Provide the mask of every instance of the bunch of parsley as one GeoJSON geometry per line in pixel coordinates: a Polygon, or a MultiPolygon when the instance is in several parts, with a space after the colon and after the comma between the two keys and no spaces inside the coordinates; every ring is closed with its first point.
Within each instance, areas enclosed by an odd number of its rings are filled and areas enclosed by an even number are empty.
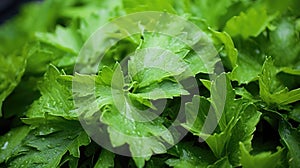
{"type": "MultiPolygon", "coordinates": [[[[281,1],[277,0],[183,0],[179,1],[163,0],[144,1],[124,0],[104,0],[100,1],[88,0],[44,0],[46,1],[26,4],[17,16],[0,26],[0,104],[1,110],[0,167],[96,167],[192,167],[298,167],[300,163],[300,52],[300,12],[298,8],[300,4],[298,0],[281,1]],[[107,52],[106,59],[96,75],[73,74],[77,56],[85,41],[101,26],[115,18],[129,14],[143,11],[159,11],[172,13],[180,16],[197,25],[208,37],[205,42],[195,38],[193,45],[204,44],[209,41],[213,43],[218,53],[214,55],[208,52],[202,53],[208,61],[205,67],[189,47],[175,39],[158,34],[143,34],[122,40],[107,52]],[[172,58],[163,60],[175,66],[166,73],[153,69],[143,71],[129,80],[122,73],[119,62],[129,53],[147,47],[161,47],[169,50],[182,59],[192,72],[186,75],[184,67],[180,62],[172,62],[172,58]],[[167,104],[162,114],[151,122],[141,123],[130,120],[122,115],[112,100],[111,86],[125,94],[133,100],[138,108],[155,108],[151,102],[166,98],[167,104]],[[128,157],[116,154],[104,149],[91,140],[78,120],[82,115],[88,120],[102,123],[106,128],[113,146],[119,147],[127,143],[133,156],[137,156],[142,150],[146,157],[128,157]],[[178,126],[190,132],[179,143],[175,144],[176,138],[167,129],[178,113],[181,97],[190,94],[173,76],[180,76],[184,80],[192,77],[198,81],[196,86],[200,91],[200,95],[192,95],[191,101],[183,104],[186,116],[184,122],[178,126]],[[72,81],[79,82],[83,87],[91,83],[97,85],[91,91],[97,95],[95,101],[85,107],[86,101],[90,102],[86,93],[80,93],[80,88],[74,93],[82,97],[82,106],[75,104],[73,98],[72,81]],[[222,111],[218,125],[210,137],[201,129],[211,107],[217,115],[222,111]],[[159,135],[147,144],[140,145],[125,136],[117,136],[116,132],[137,137],[159,135]],[[111,85],[112,77],[117,74],[121,82],[111,85]],[[216,67],[222,63],[226,69],[223,74],[216,67]],[[162,144],[167,142],[175,147],[168,149],[162,144]],[[196,110],[197,115],[195,120],[189,120],[196,110]],[[225,104],[220,110],[218,104],[225,100],[225,104]],[[165,92],[160,95],[156,89],[165,92]],[[201,138],[205,138],[205,142],[200,142],[201,138]]],[[[182,25],[164,23],[169,31],[181,31],[182,25]]],[[[129,73],[138,67],[140,57],[131,60],[129,73]]],[[[145,52],[150,57],[155,56],[145,52]]]]}

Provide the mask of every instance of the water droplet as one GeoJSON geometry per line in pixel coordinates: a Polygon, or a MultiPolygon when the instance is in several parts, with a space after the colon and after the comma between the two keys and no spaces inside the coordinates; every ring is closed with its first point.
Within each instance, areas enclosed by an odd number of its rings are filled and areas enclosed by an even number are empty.
{"type": "Polygon", "coordinates": [[[8,145],[8,141],[6,141],[1,149],[4,150],[6,149],[8,145]]]}
{"type": "Polygon", "coordinates": [[[47,145],[48,148],[53,148],[55,147],[51,145],[47,145]]]}

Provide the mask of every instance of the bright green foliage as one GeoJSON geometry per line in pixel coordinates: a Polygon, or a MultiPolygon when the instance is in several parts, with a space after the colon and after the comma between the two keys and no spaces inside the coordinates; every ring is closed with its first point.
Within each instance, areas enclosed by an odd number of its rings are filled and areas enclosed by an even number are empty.
{"type": "Polygon", "coordinates": [[[70,113],[70,111],[73,107],[73,102],[74,101],[70,100],[71,96],[71,91],[68,90],[66,86],[61,85],[57,80],[61,74],[56,68],[51,65],[50,66],[48,70],[45,74],[44,79],[39,85],[38,88],[42,95],[39,99],[34,102],[28,110],[26,115],[30,118],[46,117],[47,115],[58,116],[63,117],[69,119],[75,118],[77,116],[74,114],[70,113]]]}
{"type": "Polygon", "coordinates": [[[234,14],[238,14],[237,12],[247,6],[249,2],[242,0],[243,1],[225,0],[221,2],[216,0],[204,0],[202,1],[188,1],[188,6],[190,7],[190,11],[195,15],[200,18],[205,20],[209,25],[213,26],[213,28],[217,27],[218,28],[222,27],[228,18],[229,17],[234,14]],[[235,6],[238,7],[237,9],[231,8],[235,6]]]}
{"type": "Polygon", "coordinates": [[[203,98],[197,97],[193,97],[193,104],[187,104],[186,108],[188,113],[187,116],[188,116],[186,126],[195,134],[206,140],[206,142],[209,146],[217,158],[221,158],[220,159],[226,155],[230,156],[229,162],[230,161],[232,165],[238,165],[239,161],[239,148],[238,143],[241,142],[247,143],[248,148],[251,143],[252,135],[255,130],[255,127],[259,120],[260,113],[256,109],[254,105],[242,99],[234,100],[234,93],[228,79],[226,77],[224,74],[216,78],[216,81],[213,82],[211,89],[212,96],[210,99],[211,103],[214,108],[213,110],[211,109],[208,101],[203,98]],[[198,115],[194,123],[191,119],[193,115],[197,114],[194,107],[200,100],[198,115]],[[207,135],[211,130],[214,125],[213,123],[217,123],[218,121],[218,125],[215,125],[217,132],[212,135],[211,136],[207,135]],[[210,118],[211,122],[207,124],[205,122],[208,117],[210,118]],[[226,86],[223,85],[227,82],[226,86]],[[224,102],[224,98],[225,100],[225,105],[224,102]]]}
{"type": "Polygon", "coordinates": [[[230,19],[226,24],[225,31],[227,31],[230,35],[235,36],[240,35],[244,38],[248,38],[249,36],[253,36],[255,37],[259,35],[268,25],[271,21],[275,18],[274,15],[268,15],[265,7],[264,6],[260,6],[256,8],[251,8],[244,13],[245,12],[241,12],[241,14],[230,19]]]}
{"type": "Polygon", "coordinates": [[[280,167],[282,161],[283,149],[279,148],[277,152],[273,153],[269,152],[262,152],[256,155],[251,155],[245,147],[243,143],[240,143],[241,157],[241,162],[242,166],[246,168],[257,167],[261,168],[268,167],[273,168],[280,167]]]}
{"type": "Polygon", "coordinates": [[[170,13],[175,13],[174,8],[173,10],[172,3],[174,3],[170,0],[161,1],[159,0],[154,0],[150,2],[151,1],[142,1],[128,0],[124,0],[123,3],[124,7],[126,11],[126,12],[131,13],[137,12],[152,11],[166,11],[170,13]]]}
{"type": "Polygon", "coordinates": [[[241,84],[247,84],[258,79],[258,75],[260,74],[262,66],[259,62],[259,61],[252,57],[251,57],[247,54],[240,53],[238,58],[237,65],[238,65],[237,67],[233,69],[232,73],[230,74],[232,79],[239,82],[241,84]]]}
{"type": "Polygon", "coordinates": [[[212,30],[212,31],[216,38],[219,42],[220,44],[224,45],[225,50],[219,54],[221,54],[220,56],[225,58],[222,59],[224,66],[225,66],[231,69],[235,68],[237,63],[238,52],[236,48],[235,49],[234,44],[229,34],[225,32],[219,32],[212,30]]]}
{"type": "Polygon", "coordinates": [[[32,126],[31,131],[26,127],[22,127],[17,130],[13,130],[7,134],[1,142],[4,143],[5,150],[3,147],[2,151],[11,154],[2,157],[5,161],[9,161],[8,164],[11,167],[19,167],[21,166],[30,167],[34,166],[39,167],[57,167],[60,163],[60,161],[65,154],[69,151],[70,156],[77,158],[77,162],[80,155],[79,146],[90,144],[90,140],[86,133],[82,129],[78,129],[79,123],[74,121],[68,121],[54,117],[50,116],[45,119],[43,118],[26,119],[24,122],[32,126]],[[5,145],[6,141],[9,144],[5,145]],[[6,139],[11,138],[12,140],[6,139]]]}
{"type": "Polygon", "coordinates": [[[273,56],[275,64],[275,65],[282,66],[291,66],[297,69],[298,69],[295,62],[299,62],[299,54],[298,54],[300,50],[299,44],[300,40],[299,35],[300,30],[296,28],[295,22],[297,21],[296,19],[292,18],[283,18],[276,22],[276,29],[270,32],[270,39],[268,47],[268,53],[273,56]],[[289,48],[289,50],[286,49],[289,48]]]}
{"type": "MultiPolygon", "coordinates": [[[[92,120],[93,115],[99,111],[98,106],[102,109],[100,120],[102,123],[108,126],[107,131],[108,131],[112,146],[117,147],[121,146],[127,143],[130,147],[131,154],[136,157],[148,157],[155,153],[166,153],[166,148],[162,143],[161,138],[165,141],[170,144],[174,143],[173,137],[167,128],[163,124],[163,120],[154,114],[147,114],[139,109],[146,105],[151,105],[149,100],[155,100],[163,98],[170,98],[188,93],[182,89],[180,85],[168,80],[158,83],[159,87],[158,88],[156,83],[142,89],[137,89],[132,94],[123,88],[126,86],[120,64],[116,64],[114,69],[112,69],[105,67],[100,71],[98,76],[91,77],[87,75],[85,76],[75,76],[73,80],[76,82],[74,90],[77,97],[75,99],[81,100],[76,105],[80,107],[74,111],[81,115],[84,115],[84,120],[92,120]],[[88,99],[84,100],[80,97],[90,95],[96,94],[94,99],[88,99]],[[149,122],[137,122],[133,120],[141,121],[149,119],[144,117],[157,118],[149,122]],[[92,106],[87,107],[83,104],[92,104],[92,106]],[[133,104],[135,100],[138,104],[133,104]],[[136,140],[138,136],[140,139],[136,140]],[[157,87],[158,91],[155,90],[157,87]]],[[[144,165],[144,162],[139,159],[135,159],[137,164],[144,165]]],[[[137,87],[143,80],[136,84],[137,87]]]]}
{"type": "Polygon", "coordinates": [[[37,33],[36,36],[39,41],[52,45],[59,49],[64,50],[68,52],[76,54],[77,53],[78,53],[81,47],[82,46],[80,37],[76,30],[68,29],[66,29],[60,26],[58,26],[57,28],[56,26],[55,34],[47,33],[37,33]]]}
{"type": "Polygon", "coordinates": [[[79,146],[86,145],[90,142],[86,134],[82,129],[81,131],[75,130],[68,130],[68,133],[63,132],[47,136],[44,141],[43,138],[38,137],[34,136],[30,136],[25,139],[24,146],[29,146],[35,150],[29,150],[25,148],[23,149],[21,148],[19,152],[25,152],[23,156],[19,156],[12,160],[10,163],[11,166],[25,165],[28,166],[39,165],[43,167],[55,167],[59,165],[60,161],[64,155],[68,152],[73,156],[79,158],[79,146]],[[56,138],[58,137],[66,137],[64,138],[56,138]]]}
{"type": "Polygon", "coordinates": [[[261,97],[266,103],[271,104],[275,103],[276,104],[280,105],[284,105],[292,103],[300,100],[300,88],[290,91],[279,82],[276,76],[278,72],[278,71],[274,65],[273,66],[273,62],[269,57],[265,62],[263,66],[262,73],[259,80],[260,90],[260,95],[261,97]],[[274,80],[269,80],[269,79],[273,79],[274,80]]]}
{"type": "Polygon", "coordinates": [[[146,167],[150,168],[163,167],[187,168],[274,167],[299,167],[300,163],[300,58],[300,17],[298,0],[252,0],[185,0],[177,1],[165,0],[141,1],[127,0],[46,0],[41,2],[33,2],[23,5],[18,14],[0,26],[0,167],[31,168],[76,167],[146,167]],[[146,11],[162,12],[155,21],[147,18],[147,23],[141,18],[137,20],[117,20],[104,40],[103,45],[95,45],[98,39],[91,36],[103,26],[120,17],[146,11]],[[115,44],[101,53],[97,52],[111,44],[115,44]],[[97,56],[102,54],[103,58],[100,64],[97,56]],[[125,157],[117,151],[127,151],[125,157]],[[127,37],[132,32],[136,33],[127,37]]]}

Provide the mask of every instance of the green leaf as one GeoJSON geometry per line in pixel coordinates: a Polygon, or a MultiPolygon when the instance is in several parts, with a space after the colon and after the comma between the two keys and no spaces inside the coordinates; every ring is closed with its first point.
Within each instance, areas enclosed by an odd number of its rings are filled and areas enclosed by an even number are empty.
{"type": "Polygon", "coordinates": [[[280,20],[275,23],[276,29],[269,32],[269,41],[267,41],[268,44],[267,49],[267,53],[273,57],[275,65],[283,67],[284,66],[288,66],[291,68],[297,67],[295,63],[300,61],[299,60],[300,46],[298,45],[300,41],[299,34],[300,30],[296,30],[296,26],[295,25],[296,19],[287,17],[281,17],[280,20]]]}
{"type": "Polygon", "coordinates": [[[227,127],[219,133],[214,133],[214,134],[207,137],[206,142],[213,152],[216,157],[218,158],[222,158],[225,154],[227,144],[229,141],[232,134],[231,132],[233,128],[236,123],[236,120],[232,119],[233,120],[230,120],[227,127]]]}
{"type": "Polygon", "coordinates": [[[25,52],[27,52],[28,57],[26,70],[25,74],[41,74],[46,72],[50,63],[60,68],[65,68],[65,70],[73,69],[73,65],[75,64],[76,60],[76,54],[64,51],[49,44],[42,43],[38,42],[35,42],[28,44],[26,48],[25,47],[25,52]]]}
{"type": "Polygon", "coordinates": [[[187,129],[191,129],[192,133],[193,133],[201,137],[206,139],[208,134],[212,134],[217,125],[219,125],[220,129],[224,131],[227,126],[228,122],[232,119],[231,117],[235,116],[234,112],[226,114],[226,109],[225,105],[229,106],[232,105],[233,100],[235,95],[230,83],[228,79],[225,74],[222,74],[216,78],[215,81],[212,81],[211,88],[211,97],[210,102],[204,98],[198,96],[194,96],[191,103],[186,103],[186,114],[187,118],[185,124],[183,124],[187,129]],[[211,105],[213,109],[210,108],[211,105]]]}
{"type": "Polygon", "coordinates": [[[198,147],[191,143],[186,143],[188,142],[183,143],[183,142],[178,144],[171,149],[170,150],[171,154],[175,155],[178,158],[171,158],[166,161],[166,164],[172,167],[177,168],[197,168],[206,167],[214,162],[216,159],[213,155],[211,151],[207,149],[198,147]]]}
{"type": "Polygon", "coordinates": [[[222,158],[217,161],[213,164],[208,166],[208,168],[232,168],[233,167],[230,163],[227,157],[223,157],[225,158],[222,158]]]}
{"type": "Polygon", "coordinates": [[[78,134],[78,135],[76,139],[73,139],[73,142],[69,144],[68,149],[68,150],[70,154],[71,155],[75,157],[80,158],[80,152],[79,148],[84,145],[84,146],[88,145],[91,141],[87,134],[85,134],[87,133],[83,131],[79,133],[78,134]]]}
{"type": "MultiPolygon", "coordinates": [[[[170,22],[175,19],[166,17],[168,20],[162,22],[167,22],[154,29],[160,33],[155,32],[151,34],[147,33],[143,34],[144,39],[141,44],[140,49],[147,49],[152,52],[159,53],[159,52],[165,55],[161,55],[168,58],[161,63],[165,63],[167,61],[173,62],[176,61],[176,65],[180,63],[179,69],[177,71],[182,69],[182,65],[181,61],[184,60],[188,66],[187,70],[187,74],[183,74],[186,76],[191,76],[191,71],[193,75],[200,73],[213,73],[216,63],[220,60],[217,56],[217,52],[213,44],[212,38],[207,34],[200,29],[196,31],[194,27],[188,29],[184,26],[191,26],[184,21],[179,27],[176,21],[170,22]],[[166,33],[166,35],[161,33],[166,33]]],[[[167,64],[161,67],[166,67],[166,65],[170,65],[172,64],[167,64]]],[[[171,72],[173,72],[174,66],[171,72]]],[[[152,59],[154,57],[149,57],[152,59]]]]}
{"type": "Polygon", "coordinates": [[[157,0],[154,0],[150,2],[145,0],[138,1],[130,0],[123,0],[123,4],[125,9],[127,13],[131,13],[149,11],[159,11],[166,12],[164,11],[171,13],[175,13],[175,12],[172,6],[172,1],[170,0],[161,1],[157,0]]]}
{"type": "Polygon", "coordinates": [[[204,133],[209,133],[210,130],[203,126],[207,126],[205,122],[208,117],[209,112],[210,108],[210,103],[206,98],[198,96],[195,95],[192,100],[192,102],[189,102],[185,104],[185,108],[186,122],[187,123],[181,124],[192,133],[199,136],[201,135],[200,133],[206,134],[204,133]]]}
{"type": "Polygon", "coordinates": [[[37,167],[57,167],[61,161],[62,157],[68,152],[73,156],[79,158],[79,147],[90,144],[90,139],[81,127],[80,122],[73,121],[69,121],[55,117],[51,117],[48,119],[40,118],[38,122],[32,122],[28,119],[27,123],[33,124],[34,130],[31,131],[20,145],[14,151],[14,158],[9,159],[8,165],[11,167],[19,167],[23,165],[30,167],[34,166],[37,167]],[[47,123],[52,123],[52,129],[57,131],[45,135],[43,132],[46,127],[47,123]]]}
{"type": "Polygon", "coordinates": [[[135,163],[138,168],[143,168],[145,164],[145,161],[147,161],[151,158],[149,157],[133,157],[133,159],[135,163]]]}
{"type": "Polygon", "coordinates": [[[283,148],[278,148],[278,151],[274,153],[268,152],[262,152],[258,154],[254,155],[252,155],[249,153],[249,149],[246,149],[245,145],[242,143],[240,143],[241,159],[240,161],[242,166],[246,168],[250,168],[254,167],[263,168],[267,167],[274,168],[281,166],[283,157],[283,148]]]}
{"type": "Polygon", "coordinates": [[[300,166],[299,155],[299,109],[300,91],[298,78],[300,73],[299,48],[300,21],[299,0],[222,0],[185,0],[177,1],[165,0],[141,1],[127,0],[65,0],[46,0],[42,2],[33,2],[21,7],[17,15],[3,22],[0,26],[0,104],[3,114],[0,119],[0,167],[72,167],[183,167],[286,167],[288,163],[292,168],[300,166]],[[113,23],[103,41],[102,45],[95,45],[101,34],[92,34],[107,23],[113,23]],[[118,153],[124,149],[129,156],[118,156],[98,146],[104,142],[118,153]],[[86,44],[86,50],[77,61],[77,57],[84,43],[91,37],[96,37],[86,44]],[[270,138],[267,134],[279,130],[280,137],[270,138]],[[189,86],[184,84],[195,78],[197,82],[189,86]],[[140,12],[141,18],[131,18],[135,12],[140,12]],[[191,91],[200,88],[200,93],[195,95],[191,91]],[[280,143],[286,147],[273,150],[280,143]],[[94,138],[95,143],[90,144],[89,135],[94,138]],[[255,149],[260,147],[258,151],[251,151],[252,141],[255,149]],[[267,148],[273,152],[262,152],[261,148],[267,148]],[[182,132],[190,131],[185,137],[181,137],[182,132]],[[144,11],[157,11],[149,15],[144,11]],[[102,52],[110,44],[115,45],[102,52]],[[114,19],[121,16],[127,20],[114,19]],[[99,63],[99,54],[104,56],[99,63]],[[167,13],[177,13],[177,17],[167,13]],[[185,115],[179,115],[184,109],[185,115]],[[227,74],[223,74],[224,66],[227,74]],[[263,119],[259,111],[263,112],[263,119]]]}
{"type": "Polygon", "coordinates": [[[239,111],[227,111],[228,106],[229,108],[233,103],[233,102],[235,95],[234,91],[231,85],[230,81],[225,73],[224,73],[220,75],[212,82],[211,91],[211,101],[213,108],[214,106],[216,118],[219,123],[220,130],[224,130],[227,126],[228,122],[233,118],[231,117],[237,116],[238,112],[239,111]]]}
{"type": "Polygon", "coordinates": [[[97,1],[91,3],[95,3],[97,4],[93,5],[88,4],[84,6],[78,7],[69,8],[69,9],[62,11],[64,12],[63,14],[68,16],[71,17],[77,16],[81,18],[80,21],[79,32],[84,40],[86,40],[98,29],[102,26],[109,22],[112,19],[116,17],[120,16],[125,13],[123,10],[123,5],[121,0],[112,0],[108,1],[97,1]]]}
{"type": "Polygon", "coordinates": [[[215,45],[223,45],[223,51],[221,51],[221,57],[223,61],[223,64],[227,67],[231,69],[235,68],[237,63],[238,52],[236,48],[235,49],[234,44],[229,34],[225,32],[218,32],[211,29],[212,34],[215,36],[216,40],[215,45]]]}
{"type": "Polygon", "coordinates": [[[293,8],[293,1],[295,0],[288,0],[283,2],[279,0],[265,0],[260,2],[260,5],[263,5],[267,7],[269,12],[269,13],[273,13],[277,12],[279,13],[283,13],[288,10],[290,10],[290,8],[293,8]]]}
{"type": "MultiPolygon", "coordinates": [[[[143,50],[137,50],[134,56],[133,55],[128,63],[128,68],[129,74],[133,80],[138,82],[138,87],[144,87],[154,83],[155,82],[160,82],[166,78],[171,77],[175,77],[180,75],[187,71],[188,71],[188,67],[186,63],[180,57],[165,50],[153,48],[148,48],[143,50]]],[[[191,72],[189,75],[192,76],[191,72]]]]}
{"type": "Polygon", "coordinates": [[[204,79],[200,79],[200,80],[206,89],[207,88],[209,90],[211,90],[211,81],[209,80],[204,79]]]}
{"type": "Polygon", "coordinates": [[[17,86],[21,79],[25,70],[26,64],[26,58],[23,56],[16,55],[12,54],[7,56],[5,56],[0,53],[0,68],[1,66],[0,73],[0,82],[1,80],[0,87],[0,118],[2,115],[2,111],[1,113],[2,108],[2,104],[6,97],[10,95],[16,86],[17,86]]]}
{"type": "Polygon", "coordinates": [[[258,101],[248,90],[243,87],[239,88],[236,88],[235,91],[236,95],[238,95],[245,99],[252,100],[250,101],[254,102],[258,101]]]}
{"type": "Polygon", "coordinates": [[[3,113],[3,118],[9,119],[10,118],[15,117],[19,117],[24,116],[29,107],[33,102],[34,101],[40,97],[40,94],[37,89],[37,85],[38,81],[42,78],[39,77],[35,78],[36,77],[28,78],[24,76],[18,85],[14,90],[7,98],[4,102],[2,109],[3,113]],[[15,105],[18,104],[17,106],[15,105]]]}
{"type": "Polygon", "coordinates": [[[116,147],[120,146],[128,142],[133,157],[142,157],[140,156],[146,157],[150,156],[154,153],[165,153],[166,149],[162,142],[165,141],[172,144],[174,140],[171,134],[167,128],[162,124],[162,119],[158,118],[149,122],[139,122],[133,121],[123,115],[114,108],[113,108],[103,114],[102,113],[101,121],[107,125],[108,125],[108,131],[110,134],[110,139],[113,146],[116,147]]]}
{"type": "Polygon", "coordinates": [[[296,102],[300,100],[300,88],[296,89],[289,91],[284,92],[276,96],[279,96],[277,97],[278,101],[275,101],[279,104],[284,104],[282,105],[290,104],[296,102]]]}
{"type": "Polygon", "coordinates": [[[289,113],[289,117],[294,120],[300,123],[300,105],[296,105],[293,110],[289,113]]]}
{"type": "Polygon", "coordinates": [[[113,168],[114,166],[114,162],[115,154],[111,152],[104,149],[102,149],[101,153],[98,159],[98,160],[95,165],[94,168],[113,168]]]}
{"type": "Polygon", "coordinates": [[[229,76],[231,80],[238,81],[239,84],[247,84],[254,81],[258,80],[258,77],[261,72],[262,66],[265,60],[266,56],[264,52],[264,48],[262,44],[258,44],[255,40],[250,39],[244,40],[238,39],[240,40],[235,40],[235,44],[239,52],[238,54],[237,67],[235,67],[232,71],[229,76]]]}
{"type": "Polygon", "coordinates": [[[34,2],[23,4],[19,11],[17,15],[5,21],[5,24],[1,24],[0,29],[0,38],[2,42],[0,49],[0,53],[6,54],[10,54],[15,52],[17,53],[21,53],[23,47],[27,42],[32,40],[34,34],[38,31],[43,32],[53,28],[55,24],[61,9],[66,5],[55,0],[50,1],[46,1],[43,3],[38,3],[34,2]]]}
{"type": "Polygon", "coordinates": [[[176,83],[169,81],[164,81],[162,82],[153,84],[146,88],[140,89],[137,90],[136,93],[130,94],[131,96],[136,97],[140,97],[144,99],[156,100],[158,99],[169,98],[178,97],[182,95],[186,95],[190,94],[185,90],[184,91],[183,86],[178,83],[176,83]]]}
{"type": "Polygon", "coordinates": [[[220,1],[210,0],[204,0],[200,1],[191,1],[191,9],[190,11],[195,15],[202,19],[205,19],[208,24],[214,28],[223,26],[223,25],[226,20],[221,20],[223,19],[222,17],[226,15],[229,12],[231,12],[229,8],[235,4],[235,1],[229,0],[225,0],[221,2],[220,1]]]}
{"type": "Polygon", "coordinates": [[[287,73],[287,74],[296,75],[300,75],[300,69],[295,69],[288,67],[285,67],[281,68],[281,71],[287,73]]]}
{"type": "Polygon", "coordinates": [[[36,33],[36,35],[35,35],[38,40],[43,42],[54,46],[60,49],[70,53],[77,54],[82,46],[82,40],[78,33],[74,29],[70,28],[66,28],[59,26],[57,26],[54,34],[50,33],[36,33]]]}
{"type": "Polygon", "coordinates": [[[300,88],[290,91],[280,83],[280,82],[276,77],[278,70],[273,64],[273,62],[270,57],[264,62],[262,73],[259,79],[260,93],[261,98],[267,103],[269,104],[286,105],[297,101],[300,100],[300,88]]]}
{"type": "Polygon", "coordinates": [[[235,94],[229,81],[225,74],[221,74],[212,82],[210,103],[204,98],[198,96],[194,96],[192,103],[186,103],[186,123],[182,125],[195,135],[196,135],[204,139],[215,155],[216,157],[220,159],[226,156],[232,165],[235,166],[239,165],[239,159],[240,155],[238,142],[244,142],[249,147],[251,147],[251,142],[256,126],[260,119],[260,115],[255,106],[246,100],[242,99],[235,100],[235,94]],[[210,109],[212,105],[213,109],[210,109]]]}
{"type": "Polygon", "coordinates": [[[290,167],[295,168],[299,166],[300,162],[300,144],[299,146],[300,134],[299,129],[296,129],[291,126],[290,123],[289,123],[285,121],[281,121],[279,127],[279,133],[281,138],[283,142],[287,148],[289,152],[288,153],[288,159],[290,167]]]}
{"type": "Polygon", "coordinates": [[[237,61],[237,65],[230,74],[230,77],[231,79],[239,82],[239,84],[247,84],[258,79],[258,77],[261,72],[262,67],[259,61],[254,58],[253,58],[249,56],[251,55],[247,54],[240,53],[237,61]]]}
{"type": "Polygon", "coordinates": [[[194,134],[199,136],[204,139],[214,153],[217,158],[221,157],[225,149],[225,145],[228,141],[231,135],[230,133],[232,129],[237,121],[237,119],[233,119],[239,114],[239,110],[232,111],[228,109],[233,105],[235,95],[229,80],[228,79],[225,74],[221,74],[221,75],[217,77],[215,81],[212,82],[211,89],[211,96],[210,103],[203,98],[195,96],[192,101],[192,103],[187,103],[186,108],[187,122],[183,125],[188,129],[194,134]],[[216,133],[216,127],[220,132],[216,133]]]}
{"type": "Polygon", "coordinates": [[[252,104],[250,104],[241,112],[240,117],[240,118],[233,129],[232,130],[232,135],[233,135],[228,143],[227,150],[228,155],[229,153],[229,159],[230,163],[234,166],[239,165],[239,159],[241,156],[239,148],[239,142],[243,142],[245,148],[248,149],[251,147],[251,142],[253,138],[253,135],[256,129],[256,126],[260,120],[261,113],[257,111],[256,107],[252,104]]]}
{"type": "Polygon", "coordinates": [[[233,17],[228,21],[227,22],[224,30],[227,32],[232,36],[236,36],[240,35],[241,36],[245,39],[251,36],[255,36],[254,37],[258,36],[261,32],[265,30],[266,28],[275,17],[277,15],[273,14],[269,15],[268,12],[264,6],[261,5],[256,7],[250,8],[245,12],[241,12],[239,16],[235,16],[233,17]]]}
{"type": "Polygon", "coordinates": [[[30,118],[40,117],[44,117],[48,114],[56,116],[60,116],[69,119],[74,119],[77,115],[69,111],[73,108],[73,101],[70,99],[72,95],[71,91],[69,89],[70,86],[66,86],[61,84],[57,81],[61,74],[55,67],[51,65],[45,75],[43,81],[39,84],[38,88],[42,95],[39,99],[34,102],[28,110],[26,115],[30,118]]]}
{"type": "Polygon", "coordinates": [[[59,166],[59,167],[63,167],[61,166],[63,165],[67,163],[68,163],[69,168],[76,168],[78,167],[78,163],[79,159],[70,155],[66,156],[64,156],[59,166]]]}
{"type": "Polygon", "coordinates": [[[18,146],[21,144],[22,140],[26,137],[30,130],[29,127],[25,126],[23,126],[11,130],[11,131],[0,137],[0,144],[1,148],[0,157],[0,163],[2,163],[8,161],[13,155],[18,146]]]}
{"type": "Polygon", "coordinates": [[[263,100],[267,101],[271,101],[273,100],[268,100],[269,97],[271,97],[271,94],[282,91],[283,88],[280,83],[276,76],[278,72],[277,68],[274,66],[272,58],[270,58],[270,57],[266,59],[263,65],[262,71],[261,75],[259,79],[260,90],[260,94],[263,100]]]}
{"type": "MultiPolygon", "coordinates": [[[[187,35],[183,33],[183,30],[185,25],[181,25],[177,27],[174,27],[176,23],[172,23],[170,20],[166,20],[166,23],[157,28],[156,27],[157,31],[162,31],[160,32],[148,33],[149,32],[142,32],[142,33],[144,40],[143,40],[141,45],[141,49],[145,49],[149,48],[152,49],[154,48],[157,53],[161,52],[163,52],[158,49],[164,49],[166,50],[164,54],[169,54],[165,56],[171,57],[170,56],[170,55],[167,51],[171,51],[170,52],[175,55],[176,54],[179,58],[183,58],[188,50],[188,44],[192,44],[198,41],[195,41],[200,39],[198,38],[194,39],[194,40],[187,44],[183,43],[188,40],[187,39],[187,35]],[[181,37],[183,39],[174,38],[176,37],[171,37],[171,35],[177,35],[181,37]],[[167,32],[169,33],[166,35],[162,34],[161,32],[167,32]]],[[[161,18],[164,19],[170,19],[168,18],[161,18]]],[[[174,61],[177,58],[173,58],[174,61]]],[[[192,35],[192,32],[188,32],[191,33],[192,35]]]]}
{"type": "MultiPolygon", "coordinates": [[[[119,147],[125,144],[128,144],[132,157],[135,157],[134,161],[139,165],[144,165],[145,160],[148,160],[153,153],[166,153],[166,148],[164,143],[174,144],[174,140],[172,135],[168,129],[163,124],[164,121],[156,114],[152,112],[140,110],[139,107],[132,103],[129,96],[134,96],[134,93],[128,93],[128,91],[124,90],[125,82],[122,70],[120,65],[118,63],[113,70],[109,68],[105,67],[99,73],[97,76],[83,75],[75,75],[71,81],[76,82],[73,91],[77,97],[76,107],[75,112],[83,116],[83,120],[93,124],[95,116],[99,116],[101,124],[107,125],[107,130],[112,147],[119,147]],[[90,104],[90,106],[86,106],[86,104],[90,104]]],[[[154,93],[150,88],[148,91],[146,86],[143,91],[144,95],[137,95],[145,99],[155,99],[161,97],[154,96],[146,92],[154,93]]],[[[174,93],[178,94],[177,90],[166,83],[165,82],[168,95],[174,96],[174,93]]],[[[95,122],[99,122],[97,118],[95,122]]]]}

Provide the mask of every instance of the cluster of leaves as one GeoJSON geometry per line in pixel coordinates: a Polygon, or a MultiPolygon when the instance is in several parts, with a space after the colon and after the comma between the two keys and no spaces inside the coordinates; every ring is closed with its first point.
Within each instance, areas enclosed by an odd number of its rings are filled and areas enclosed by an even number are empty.
{"type": "Polygon", "coordinates": [[[1,25],[0,30],[1,45],[0,50],[0,117],[1,134],[0,141],[0,167],[175,167],[289,167],[297,167],[300,163],[300,46],[300,22],[299,1],[295,0],[280,1],[276,0],[226,0],[222,1],[210,0],[157,1],[109,0],[98,1],[90,0],[47,0],[42,2],[26,4],[17,16],[1,25]],[[179,39],[160,34],[143,32],[120,41],[107,51],[96,75],[73,73],[77,57],[85,41],[101,26],[120,16],[141,11],[160,11],[176,14],[197,25],[204,33],[206,38],[195,35],[193,37],[185,36],[184,24],[161,22],[166,32],[172,32],[182,39],[192,42],[188,45],[204,47],[201,58],[188,46],[179,39]],[[90,137],[93,132],[87,132],[82,127],[82,118],[87,124],[100,123],[107,133],[112,147],[121,147],[127,145],[133,157],[128,157],[112,153],[96,144],[90,137]],[[175,123],[177,129],[186,129],[189,133],[177,144],[179,137],[168,129],[173,123],[182,107],[184,111],[183,123],[175,123]],[[128,72],[123,72],[120,63],[124,57],[133,52],[137,53],[138,57],[132,57],[128,62],[128,72]],[[198,80],[196,85],[186,87],[181,83],[192,78],[198,80]],[[156,101],[167,100],[166,106],[160,114],[156,101]],[[204,49],[207,43],[213,43],[217,54],[204,49]],[[207,126],[206,119],[218,122],[214,129],[207,126]],[[154,47],[169,50],[172,54],[157,50],[146,50],[154,47]],[[200,89],[200,94],[191,95],[191,89],[200,89]],[[181,97],[190,97],[189,101],[181,103],[181,97]],[[137,122],[144,119],[146,115],[152,122],[137,122]],[[140,143],[133,137],[148,138],[140,143]],[[220,64],[224,65],[225,72],[220,72],[220,64]],[[144,65],[145,60],[149,62],[149,67],[144,65]],[[174,146],[168,150],[166,144],[174,146]]]}

